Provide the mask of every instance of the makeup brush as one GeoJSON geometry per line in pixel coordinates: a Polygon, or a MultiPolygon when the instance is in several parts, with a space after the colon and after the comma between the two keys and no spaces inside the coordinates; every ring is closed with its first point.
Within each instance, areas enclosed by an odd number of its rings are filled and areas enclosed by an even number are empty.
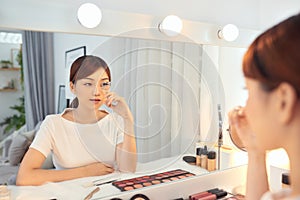
{"type": "Polygon", "coordinates": [[[98,187],[97,187],[87,195],[84,199],[85,200],[90,200],[94,194],[98,192],[99,190],[100,192],[100,188],[98,187]]]}
{"type": "Polygon", "coordinates": [[[97,186],[105,184],[111,183],[118,180],[119,179],[108,180],[110,181],[104,181],[105,180],[108,178],[102,178],[104,179],[100,179],[90,182],[84,183],[82,186],[86,188],[87,187],[97,186]],[[99,182],[102,181],[103,181],[105,182],[99,182]]]}

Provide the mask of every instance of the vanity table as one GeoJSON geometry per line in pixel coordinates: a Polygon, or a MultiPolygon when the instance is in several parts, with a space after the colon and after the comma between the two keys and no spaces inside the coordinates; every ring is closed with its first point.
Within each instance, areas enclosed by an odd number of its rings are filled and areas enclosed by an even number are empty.
{"type": "Polygon", "coordinates": [[[151,199],[173,199],[181,197],[185,198],[192,194],[218,187],[227,191],[231,192],[233,188],[243,185],[246,179],[246,167],[245,165],[225,170],[222,170],[208,173],[208,171],[197,166],[188,164],[182,160],[182,156],[176,157],[166,158],[146,163],[139,163],[137,167],[137,172],[133,174],[116,172],[115,173],[99,177],[89,177],[55,183],[47,183],[41,186],[7,186],[11,191],[11,199],[29,199],[33,200],[44,199],[83,199],[98,186],[93,186],[93,181],[98,180],[94,183],[102,183],[113,180],[123,180],[135,177],[139,177],[147,175],[151,175],[176,169],[182,169],[196,175],[194,176],[172,181],[167,183],[162,183],[128,191],[122,191],[110,183],[99,185],[100,190],[93,195],[92,199],[111,199],[115,197],[123,199],[130,199],[134,194],[141,193],[145,194],[151,199]]]}

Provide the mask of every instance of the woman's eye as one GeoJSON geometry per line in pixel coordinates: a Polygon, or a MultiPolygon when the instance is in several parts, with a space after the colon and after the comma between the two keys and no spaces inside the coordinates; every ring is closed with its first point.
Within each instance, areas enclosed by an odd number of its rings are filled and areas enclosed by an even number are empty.
{"type": "Polygon", "coordinates": [[[83,85],[88,86],[92,86],[92,84],[90,83],[86,83],[83,85]]]}
{"type": "Polygon", "coordinates": [[[102,86],[109,86],[110,84],[110,82],[104,82],[103,81],[102,86]]]}

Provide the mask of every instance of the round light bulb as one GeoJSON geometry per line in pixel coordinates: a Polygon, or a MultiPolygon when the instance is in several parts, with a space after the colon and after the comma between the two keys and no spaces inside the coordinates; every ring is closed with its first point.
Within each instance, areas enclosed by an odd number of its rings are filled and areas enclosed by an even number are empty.
{"type": "Polygon", "coordinates": [[[159,25],[159,30],[169,36],[174,36],[178,35],[181,31],[183,27],[183,24],[181,19],[177,16],[173,15],[168,15],[159,25]]]}
{"type": "Polygon", "coordinates": [[[226,24],[228,25],[224,26],[221,32],[221,38],[225,39],[227,41],[234,41],[239,35],[239,30],[236,25],[230,24],[226,24]]]}
{"type": "Polygon", "coordinates": [[[85,3],[81,5],[78,10],[77,15],[79,21],[84,27],[89,28],[94,28],[100,24],[102,17],[102,13],[100,9],[94,4],[90,3],[85,3]]]}

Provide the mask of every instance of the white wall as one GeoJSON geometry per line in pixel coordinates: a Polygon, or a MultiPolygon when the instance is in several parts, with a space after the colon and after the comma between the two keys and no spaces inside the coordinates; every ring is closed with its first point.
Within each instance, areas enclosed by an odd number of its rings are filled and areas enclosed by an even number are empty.
{"type": "Polygon", "coordinates": [[[300,0],[290,0],[286,1],[278,0],[261,0],[260,3],[259,22],[260,26],[259,28],[260,30],[264,30],[272,26],[290,16],[296,14],[300,12],[300,0]]]}
{"type": "MultiPolygon", "coordinates": [[[[94,0],[89,1],[98,5],[104,10],[110,10],[124,12],[137,13],[154,16],[163,17],[170,14],[175,14],[184,19],[189,20],[216,24],[235,23],[243,28],[258,29],[259,27],[259,15],[257,15],[259,8],[259,0],[229,0],[225,1],[213,0],[172,0],[166,0],[162,1],[156,0],[151,1],[147,0],[104,0],[100,1],[94,0]]],[[[72,1],[68,0],[55,0],[51,1],[43,0],[2,0],[1,3],[0,13],[2,13],[1,17],[4,21],[0,22],[8,26],[7,20],[21,27],[29,26],[27,27],[33,29],[38,25],[42,28],[63,28],[63,27],[80,30],[80,26],[76,18],[76,13],[79,6],[86,0],[76,0],[72,1]],[[6,8],[14,8],[14,13],[9,9],[6,8]],[[45,25],[44,21],[49,21],[49,23],[45,25]],[[29,21],[28,19],[34,19],[33,21],[29,21]],[[27,20],[26,24],[23,20],[27,20]]],[[[106,23],[112,22],[113,25],[115,22],[105,18],[103,14],[103,20],[108,20],[106,23]]],[[[134,23],[139,23],[140,18],[136,18],[134,23]]],[[[117,19],[123,21],[127,19],[117,19]]],[[[150,27],[145,24],[145,26],[150,27]]]]}

